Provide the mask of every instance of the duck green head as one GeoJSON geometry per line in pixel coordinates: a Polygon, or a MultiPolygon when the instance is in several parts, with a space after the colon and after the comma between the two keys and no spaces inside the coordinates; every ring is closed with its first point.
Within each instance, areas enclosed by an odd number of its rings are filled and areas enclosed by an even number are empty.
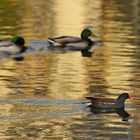
{"type": "Polygon", "coordinates": [[[24,38],[20,36],[16,36],[11,40],[14,44],[24,46],[25,42],[24,38]]]}
{"type": "Polygon", "coordinates": [[[92,35],[92,33],[90,29],[87,28],[85,29],[81,32],[81,38],[84,39],[88,39],[88,37],[92,35]]]}

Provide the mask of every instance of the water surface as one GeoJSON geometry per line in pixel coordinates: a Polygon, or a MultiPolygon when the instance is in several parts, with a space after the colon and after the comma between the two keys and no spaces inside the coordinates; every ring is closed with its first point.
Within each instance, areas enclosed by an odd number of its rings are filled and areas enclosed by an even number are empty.
{"type": "Polygon", "coordinates": [[[55,139],[59,140],[92,140],[96,139],[103,140],[117,140],[140,139],[139,129],[140,127],[140,94],[139,96],[140,83],[139,64],[140,66],[139,45],[139,36],[140,32],[139,25],[139,6],[140,4],[138,0],[110,0],[106,1],[102,0],[77,0],[73,1],[59,0],[41,0],[37,1],[31,0],[0,0],[0,38],[10,38],[16,35],[23,35],[28,42],[37,41],[45,42],[48,37],[64,35],[72,35],[79,36],[82,29],[86,27],[90,28],[100,39],[104,41],[104,45],[100,47],[95,48],[93,56],[89,58],[81,56],[80,52],[51,52],[41,51],[28,54],[23,61],[15,61],[9,58],[0,60],[0,85],[1,89],[0,100],[0,123],[1,127],[0,134],[0,139],[7,140],[18,140],[33,139],[40,140],[44,139],[51,140],[55,139]],[[134,101],[127,101],[126,112],[133,114],[126,122],[116,113],[92,113],[88,107],[82,102],[87,102],[85,96],[95,96],[116,98],[121,92],[128,92],[134,97],[134,101]]]}

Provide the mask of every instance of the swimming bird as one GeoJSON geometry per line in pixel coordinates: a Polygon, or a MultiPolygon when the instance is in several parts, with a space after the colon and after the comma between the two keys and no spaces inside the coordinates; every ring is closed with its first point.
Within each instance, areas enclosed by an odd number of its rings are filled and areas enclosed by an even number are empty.
{"type": "Polygon", "coordinates": [[[93,53],[89,51],[95,43],[95,41],[93,41],[88,37],[92,36],[96,37],[95,36],[90,29],[87,28],[85,29],[81,32],[81,39],[80,37],[70,36],[64,36],[53,38],[48,38],[48,42],[50,43],[51,47],[56,49],[71,50],[80,50],[83,56],[88,56],[89,58],[92,54],[93,53]]]}
{"type": "Polygon", "coordinates": [[[11,41],[5,41],[1,40],[0,43],[0,54],[11,55],[15,55],[26,51],[27,47],[25,45],[25,41],[23,37],[19,36],[15,36],[12,40],[11,38],[11,41]]]}
{"type": "Polygon", "coordinates": [[[122,93],[117,99],[103,98],[85,97],[87,98],[87,99],[91,101],[91,102],[87,104],[88,106],[89,107],[90,107],[91,112],[96,114],[99,113],[115,113],[119,115],[122,119],[122,121],[129,121],[127,120],[131,117],[131,113],[130,115],[126,110],[125,112],[124,103],[126,99],[131,99],[131,98],[128,93],[122,93]]]}
{"type": "Polygon", "coordinates": [[[85,98],[91,101],[91,102],[87,104],[88,106],[94,109],[114,109],[124,107],[124,104],[126,99],[130,99],[130,97],[128,93],[122,93],[117,99],[103,98],[97,98],[91,97],[87,97],[85,98]]]}

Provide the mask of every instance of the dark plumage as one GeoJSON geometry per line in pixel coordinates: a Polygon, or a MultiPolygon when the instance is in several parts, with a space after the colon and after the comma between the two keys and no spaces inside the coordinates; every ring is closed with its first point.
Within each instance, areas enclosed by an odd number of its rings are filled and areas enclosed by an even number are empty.
{"type": "Polygon", "coordinates": [[[130,98],[128,93],[122,93],[117,99],[103,98],[98,98],[90,97],[86,97],[87,99],[91,101],[88,105],[89,106],[93,108],[104,108],[102,109],[106,108],[104,109],[109,108],[117,108],[124,107],[124,104],[125,100],[130,98]]]}
{"type": "Polygon", "coordinates": [[[124,106],[125,101],[126,99],[130,99],[130,97],[128,93],[122,93],[117,99],[103,98],[85,97],[89,100],[91,101],[87,104],[90,108],[92,113],[116,113],[121,117],[123,118],[123,121],[127,121],[131,115],[125,111],[124,106]]]}

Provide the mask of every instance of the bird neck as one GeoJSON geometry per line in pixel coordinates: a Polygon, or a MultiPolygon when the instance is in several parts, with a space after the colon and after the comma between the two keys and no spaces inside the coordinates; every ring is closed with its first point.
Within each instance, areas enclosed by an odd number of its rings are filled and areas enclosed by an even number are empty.
{"type": "Polygon", "coordinates": [[[16,44],[16,46],[20,48],[20,49],[24,48],[24,45],[16,44]]]}
{"type": "Polygon", "coordinates": [[[23,45],[17,44],[16,44],[20,49],[20,51],[21,53],[26,51],[27,47],[23,45]]]}
{"type": "Polygon", "coordinates": [[[88,40],[88,37],[90,36],[88,36],[83,33],[81,35],[81,39],[86,40],[88,40]]]}
{"type": "Polygon", "coordinates": [[[119,96],[116,100],[115,104],[118,106],[123,107],[126,99],[124,98],[119,98],[119,96]]]}
{"type": "Polygon", "coordinates": [[[87,37],[81,36],[81,39],[87,41],[90,39],[87,37]]]}

